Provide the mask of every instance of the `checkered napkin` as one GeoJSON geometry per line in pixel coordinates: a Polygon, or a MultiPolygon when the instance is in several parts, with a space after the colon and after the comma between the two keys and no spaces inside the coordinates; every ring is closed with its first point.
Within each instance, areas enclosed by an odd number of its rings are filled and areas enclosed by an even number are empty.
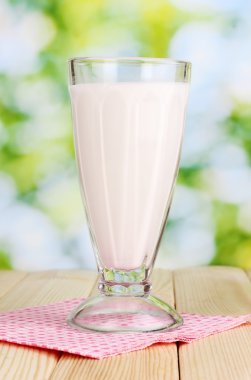
{"type": "Polygon", "coordinates": [[[87,331],[80,331],[71,327],[66,323],[66,319],[70,311],[78,305],[82,300],[78,299],[72,299],[52,304],[26,308],[5,312],[0,312],[0,340],[4,341],[33,347],[37,347],[80,355],[86,357],[99,359],[115,355],[146,348],[156,343],[186,342],[187,343],[224,331],[228,330],[251,321],[251,314],[234,317],[232,316],[211,316],[183,313],[184,325],[176,329],[164,332],[134,333],[130,332],[126,333],[102,333],[87,331]]]}

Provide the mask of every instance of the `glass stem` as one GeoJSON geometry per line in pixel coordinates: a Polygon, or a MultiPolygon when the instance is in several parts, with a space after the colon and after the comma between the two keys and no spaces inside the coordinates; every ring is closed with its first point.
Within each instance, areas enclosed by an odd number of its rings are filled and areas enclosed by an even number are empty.
{"type": "Polygon", "coordinates": [[[148,278],[148,274],[145,267],[141,267],[134,270],[118,270],[105,268],[101,270],[101,276],[98,287],[101,294],[109,296],[113,295],[122,296],[148,296],[152,287],[151,283],[148,278]]]}

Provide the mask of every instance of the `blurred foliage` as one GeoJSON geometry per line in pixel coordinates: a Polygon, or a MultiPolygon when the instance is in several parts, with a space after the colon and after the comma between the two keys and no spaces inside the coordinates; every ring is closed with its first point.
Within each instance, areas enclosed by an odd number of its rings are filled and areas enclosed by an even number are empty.
{"type": "Polygon", "coordinates": [[[0,251],[0,268],[3,269],[12,269],[11,263],[8,253],[3,251],[0,251]]]}
{"type": "Polygon", "coordinates": [[[238,104],[232,111],[229,117],[224,121],[224,127],[229,136],[236,141],[242,145],[245,151],[249,158],[249,163],[251,163],[251,109],[250,104],[238,104]]]}
{"type": "MultiPolygon", "coordinates": [[[[21,24],[27,15],[38,20],[34,27],[30,18],[20,33],[28,29],[25,37],[31,50],[15,56],[17,63],[11,72],[6,65],[0,74],[0,171],[13,179],[17,193],[12,203],[20,202],[42,212],[62,233],[61,240],[65,239],[64,232],[69,232],[80,203],[71,187],[70,178],[74,178],[72,186],[75,190],[76,177],[74,151],[70,117],[70,110],[67,86],[67,59],[71,56],[109,53],[113,51],[117,54],[162,57],[167,56],[172,38],[179,29],[191,20],[211,22],[213,15],[188,12],[176,7],[166,0],[129,0],[125,2],[114,0],[10,0],[2,6],[13,25],[21,24]],[[32,56],[30,64],[24,58],[25,54],[32,56]],[[67,178],[61,186],[62,178],[67,178]]],[[[212,197],[211,202],[213,210],[213,228],[215,248],[213,264],[234,265],[246,268],[251,267],[251,233],[242,229],[239,224],[239,205],[212,197]]],[[[249,105],[233,99],[233,105],[229,113],[219,126],[229,140],[241,146],[251,164],[251,109],[249,105]]],[[[178,182],[182,186],[211,195],[203,176],[210,167],[206,151],[204,156],[181,167],[178,182]]],[[[0,236],[0,268],[11,268],[10,258],[16,254],[4,251],[6,236],[0,236]]],[[[236,18],[227,15],[225,19],[220,15],[217,22],[225,23],[229,33],[237,23],[236,18]]],[[[69,254],[69,244],[66,242],[64,250],[69,254]]],[[[21,44],[16,31],[17,39],[12,43],[21,44]]],[[[14,59],[10,57],[9,67],[14,59]]],[[[13,228],[13,240],[15,232],[13,228]]]]}
{"type": "Polygon", "coordinates": [[[223,265],[227,263],[228,265],[251,268],[251,241],[250,234],[246,233],[239,228],[237,223],[238,209],[235,205],[226,204],[220,203],[214,205],[215,210],[216,230],[216,237],[215,235],[217,249],[215,257],[211,263],[214,264],[223,265]]]}

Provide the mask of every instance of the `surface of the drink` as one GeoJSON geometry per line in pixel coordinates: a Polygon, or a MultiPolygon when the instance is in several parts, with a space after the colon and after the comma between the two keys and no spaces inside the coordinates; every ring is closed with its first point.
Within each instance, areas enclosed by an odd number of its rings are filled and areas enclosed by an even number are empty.
{"type": "Polygon", "coordinates": [[[75,129],[75,141],[82,188],[84,195],[88,220],[97,249],[100,262],[103,267],[127,270],[150,264],[153,259],[170,201],[179,158],[188,92],[188,84],[175,82],[171,83],[159,83],[122,82],[107,84],[84,84],[74,85],[70,88],[75,129]]]}

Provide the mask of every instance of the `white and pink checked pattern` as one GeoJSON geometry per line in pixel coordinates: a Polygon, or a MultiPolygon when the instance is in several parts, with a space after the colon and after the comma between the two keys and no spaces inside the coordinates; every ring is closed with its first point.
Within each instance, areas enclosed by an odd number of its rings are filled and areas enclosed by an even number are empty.
{"type": "Polygon", "coordinates": [[[166,332],[140,333],[100,333],[85,331],[79,331],[68,326],[66,322],[66,318],[71,310],[79,304],[82,300],[78,299],[73,299],[57,303],[5,312],[0,313],[0,340],[28,346],[37,347],[66,352],[83,356],[99,359],[119,354],[133,351],[145,348],[155,343],[169,343],[178,341],[188,343],[238,326],[251,321],[251,314],[236,317],[226,316],[208,316],[184,313],[182,315],[184,319],[184,325],[177,329],[166,332]]]}

